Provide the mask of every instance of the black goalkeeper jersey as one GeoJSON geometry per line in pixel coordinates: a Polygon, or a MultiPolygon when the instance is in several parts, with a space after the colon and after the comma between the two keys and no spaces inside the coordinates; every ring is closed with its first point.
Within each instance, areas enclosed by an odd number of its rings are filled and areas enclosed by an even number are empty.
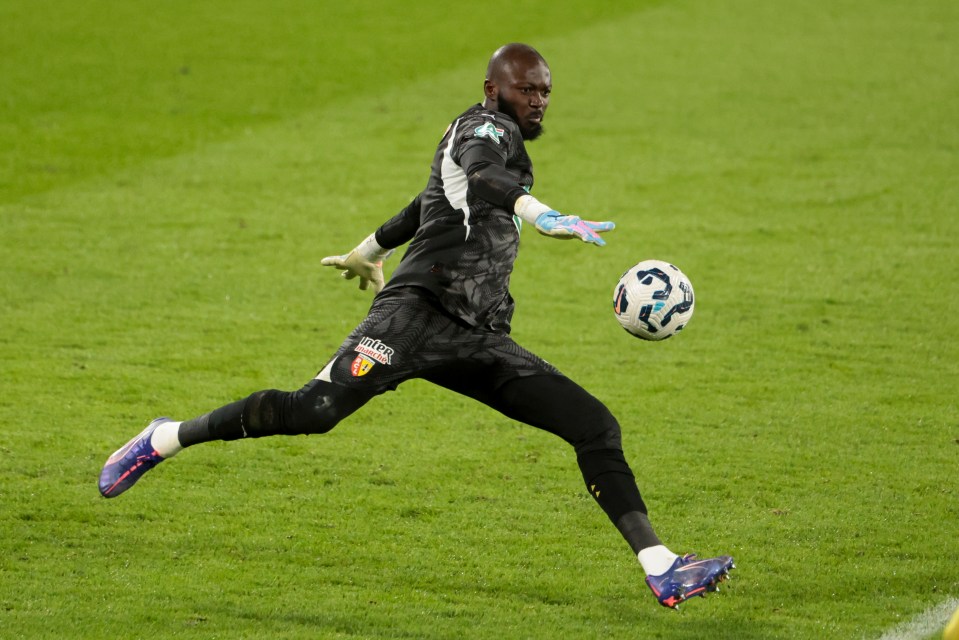
{"type": "Polygon", "coordinates": [[[426,188],[402,211],[377,230],[376,237],[381,246],[391,249],[411,240],[409,247],[385,288],[383,295],[402,287],[418,287],[431,291],[447,312],[473,326],[508,334],[514,305],[508,284],[519,245],[519,223],[512,211],[515,200],[533,185],[532,165],[518,127],[510,117],[477,104],[458,117],[448,128],[437,149],[426,188]],[[498,180],[493,190],[487,185],[481,198],[469,187],[468,178],[480,164],[493,169],[498,180]],[[471,160],[464,163],[464,154],[471,160]]]}

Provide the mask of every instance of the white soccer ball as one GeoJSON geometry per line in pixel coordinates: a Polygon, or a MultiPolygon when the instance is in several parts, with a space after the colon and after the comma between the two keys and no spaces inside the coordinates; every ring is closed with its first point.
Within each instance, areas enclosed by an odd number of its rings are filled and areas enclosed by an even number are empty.
{"type": "Polygon", "coordinates": [[[694,308],[694,294],[690,280],[675,265],[659,260],[644,260],[625,272],[616,285],[613,296],[613,305],[616,318],[627,332],[642,339],[656,341],[671,337],[684,328],[692,316],[694,308]]]}

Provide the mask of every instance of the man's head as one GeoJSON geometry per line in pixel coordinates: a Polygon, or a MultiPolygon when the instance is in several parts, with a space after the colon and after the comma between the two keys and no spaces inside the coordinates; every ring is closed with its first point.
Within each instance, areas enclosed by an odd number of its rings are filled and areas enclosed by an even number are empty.
{"type": "Polygon", "coordinates": [[[534,140],[543,133],[542,121],[549,102],[552,85],[550,71],[545,59],[533,48],[525,44],[511,43],[497,49],[490,59],[484,84],[484,107],[501,112],[509,116],[517,123],[525,140],[534,140]]]}

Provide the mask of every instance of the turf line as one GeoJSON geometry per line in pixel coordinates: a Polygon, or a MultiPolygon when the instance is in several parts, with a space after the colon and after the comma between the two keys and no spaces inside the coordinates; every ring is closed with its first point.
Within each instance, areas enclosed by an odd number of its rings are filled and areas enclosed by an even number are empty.
{"type": "Polygon", "coordinates": [[[894,628],[885,632],[878,640],[924,640],[944,628],[951,615],[959,606],[959,598],[950,598],[918,614],[912,618],[899,624],[894,628]]]}

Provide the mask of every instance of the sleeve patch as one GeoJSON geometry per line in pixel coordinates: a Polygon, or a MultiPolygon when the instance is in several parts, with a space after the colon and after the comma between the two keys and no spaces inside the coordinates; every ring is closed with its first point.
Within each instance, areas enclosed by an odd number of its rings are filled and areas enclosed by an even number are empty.
{"type": "Polygon", "coordinates": [[[490,139],[498,145],[505,132],[504,128],[498,128],[492,122],[488,122],[474,129],[474,133],[477,138],[485,137],[490,139]]]}

